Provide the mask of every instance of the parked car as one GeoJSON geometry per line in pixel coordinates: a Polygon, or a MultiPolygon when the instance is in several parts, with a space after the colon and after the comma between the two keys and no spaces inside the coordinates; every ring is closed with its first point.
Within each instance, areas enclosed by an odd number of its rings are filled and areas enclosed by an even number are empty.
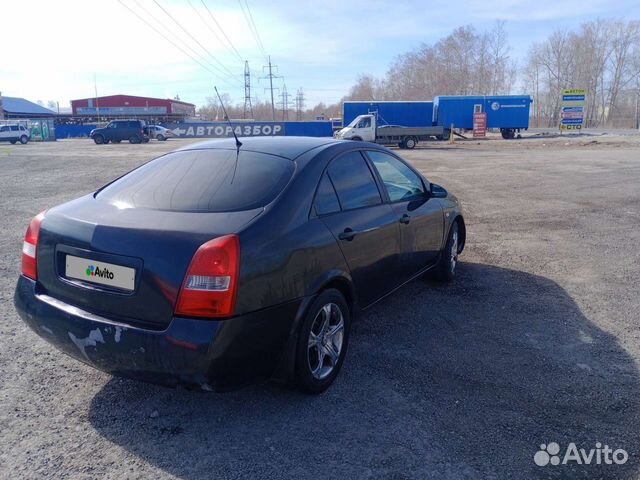
{"type": "Polygon", "coordinates": [[[0,126],[0,141],[7,141],[13,144],[17,143],[18,141],[22,144],[26,144],[31,139],[31,135],[29,130],[22,125],[14,124],[9,125],[4,125],[0,126]]]}
{"type": "Polygon", "coordinates": [[[442,280],[452,279],[467,236],[459,201],[442,187],[432,183],[396,154],[377,144],[302,137],[250,137],[237,150],[233,140],[215,140],[188,146],[153,160],[89,194],[45,211],[31,221],[24,240],[21,271],[14,298],[19,315],[37,334],[71,356],[106,372],[172,386],[225,390],[268,378],[290,381],[305,392],[320,393],[334,381],[344,361],[353,317],[410,281],[427,274],[442,280]]]}
{"type": "Polygon", "coordinates": [[[128,140],[130,143],[135,144],[149,141],[149,137],[147,132],[145,132],[146,125],[144,121],[140,120],[113,120],[106,127],[93,129],[89,134],[96,144],[106,144],[110,142],[115,143],[119,143],[124,140],[128,140]]]}
{"type": "Polygon", "coordinates": [[[172,130],[166,128],[159,125],[148,125],[149,134],[148,132],[149,138],[154,138],[160,141],[166,141],[168,138],[175,137],[175,135],[172,130]]]}

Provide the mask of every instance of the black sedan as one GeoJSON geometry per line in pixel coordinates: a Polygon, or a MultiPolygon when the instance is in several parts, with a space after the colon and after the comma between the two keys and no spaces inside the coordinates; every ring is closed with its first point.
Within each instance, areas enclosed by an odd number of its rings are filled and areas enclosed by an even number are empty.
{"type": "Polygon", "coordinates": [[[22,266],[14,302],[22,319],[38,334],[64,352],[92,366],[114,374],[172,386],[179,385],[206,390],[225,390],[268,378],[289,381],[304,391],[317,393],[326,389],[337,376],[346,355],[351,323],[358,313],[418,276],[426,274],[450,281],[465,243],[465,225],[457,199],[445,189],[428,181],[396,154],[376,144],[313,138],[245,138],[238,149],[233,140],[208,141],[172,152],[139,167],[93,193],[45,211],[31,221],[23,243],[22,266]]]}

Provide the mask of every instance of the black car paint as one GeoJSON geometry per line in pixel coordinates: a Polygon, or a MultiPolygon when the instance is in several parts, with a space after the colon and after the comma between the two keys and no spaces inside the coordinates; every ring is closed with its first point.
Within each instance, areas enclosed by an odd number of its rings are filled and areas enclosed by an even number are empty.
{"type": "MultiPolygon", "coordinates": [[[[265,208],[233,215],[129,209],[118,211],[112,206],[98,203],[92,194],[49,210],[42,224],[38,254],[39,282],[20,277],[14,301],[21,316],[39,335],[74,357],[112,373],[170,385],[180,384],[224,390],[273,376],[284,380],[290,375],[297,328],[314,296],[327,287],[337,288],[343,293],[354,314],[374,303],[435,265],[453,220],[460,219],[464,244],[464,225],[456,198],[423,178],[428,193],[423,199],[389,205],[384,189],[380,189],[385,202],[375,208],[383,213],[369,214],[367,208],[321,217],[316,216],[312,203],[319,180],[332,160],[347,152],[373,150],[390,152],[382,146],[358,142],[286,138],[282,139],[243,139],[243,149],[262,151],[292,159],[297,167],[287,187],[265,208]],[[238,233],[241,246],[240,281],[234,318],[219,320],[186,319],[172,315],[176,297],[189,262],[199,245],[211,238],[228,233],[238,233]],[[59,269],[59,254],[76,249],[87,250],[87,257],[127,264],[142,260],[145,269],[139,271],[135,296],[70,282],[59,269]],[[417,223],[420,212],[429,212],[431,225],[440,221],[436,251],[428,250],[429,263],[408,269],[410,252],[402,252],[401,216],[408,212],[417,223]],[[383,217],[386,227],[370,230],[382,234],[370,244],[366,237],[367,223],[383,217]],[[362,233],[351,241],[338,239],[339,231],[348,225],[362,233]],[[365,254],[348,265],[349,246],[357,247],[358,242],[365,254]],[[88,343],[82,350],[77,341],[88,343]]],[[[230,141],[217,141],[191,146],[184,149],[230,148],[230,141]]]]}

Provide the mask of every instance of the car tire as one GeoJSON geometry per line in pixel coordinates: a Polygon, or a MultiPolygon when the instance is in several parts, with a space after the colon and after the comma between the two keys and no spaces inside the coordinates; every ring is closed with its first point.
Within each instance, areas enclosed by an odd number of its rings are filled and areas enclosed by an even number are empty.
{"type": "Polygon", "coordinates": [[[129,139],[129,143],[132,144],[137,144],[141,142],[140,138],[138,136],[132,135],[129,139]]]}
{"type": "Polygon", "coordinates": [[[445,141],[449,140],[451,136],[451,130],[449,129],[444,129],[442,135],[437,138],[444,141],[445,141]]]}
{"type": "Polygon", "coordinates": [[[159,134],[156,136],[156,140],[161,141],[167,140],[166,139],[163,135],[159,134]]]}
{"type": "Polygon", "coordinates": [[[17,141],[16,139],[12,139],[11,141],[10,139],[10,143],[14,145],[18,142],[17,141]]]}
{"type": "Polygon", "coordinates": [[[445,247],[441,253],[441,257],[437,265],[432,272],[432,278],[442,282],[447,282],[453,280],[455,276],[455,270],[458,262],[459,244],[460,246],[459,228],[457,220],[451,226],[445,247]]]}
{"type": "Polygon", "coordinates": [[[98,134],[93,137],[94,143],[100,145],[104,143],[104,138],[102,135],[98,134]]]}
{"type": "Polygon", "coordinates": [[[295,386],[304,393],[319,394],[326,390],[333,382],[341,369],[347,350],[351,319],[349,307],[343,295],[337,289],[327,289],[318,296],[307,311],[300,327],[296,349],[295,368],[295,386]]]}
{"type": "Polygon", "coordinates": [[[26,135],[22,135],[20,138],[20,141],[23,145],[29,142],[27,141],[29,140],[27,136],[26,135]]]}

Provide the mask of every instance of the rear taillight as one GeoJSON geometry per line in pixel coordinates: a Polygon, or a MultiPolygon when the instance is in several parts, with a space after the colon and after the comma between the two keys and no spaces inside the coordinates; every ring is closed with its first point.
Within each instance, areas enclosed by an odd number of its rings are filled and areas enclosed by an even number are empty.
{"type": "Polygon", "coordinates": [[[34,280],[37,280],[37,248],[41,222],[44,219],[45,213],[44,211],[32,219],[26,232],[23,244],[22,253],[22,274],[34,280]]]}
{"type": "Polygon", "coordinates": [[[175,308],[175,314],[180,316],[215,318],[232,316],[234,312],[238,285],[240,254],[240,243],[237,235],[227,235],[207,242],[199,247],[192,260],[182,285],[175,308]]]}

